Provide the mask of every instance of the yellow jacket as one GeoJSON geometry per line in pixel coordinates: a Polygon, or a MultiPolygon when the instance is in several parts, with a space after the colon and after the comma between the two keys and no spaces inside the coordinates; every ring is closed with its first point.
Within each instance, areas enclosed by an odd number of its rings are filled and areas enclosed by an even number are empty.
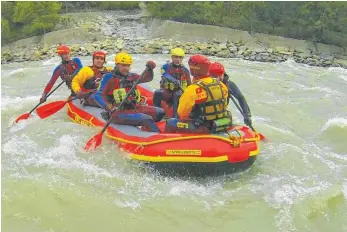
{"type": "MultiPolygon", "coordinates": [[[[72,80],[71,85],[72,90],[76,93],[81,90],[82,87],[83,89],[83,85],[90,79],[94,77],[99,78],[101,78],[102,75],[99,71],[96,75],[93,69],[89,66],[86,66],[80,69],[80,70],[72,80]]],[[[104,67],[100,69],[98,70],[100,71],[112,71],[112,68],[110,67],[104,67]]],[[[94,69],[96,70],[95,67],[94,69]]]]}
{"type": "MultiPolygon", "coordinates": [[[[193,83],[185,89],[185,90],[181,97],[180,96],[179,104],[177,112],[179,116],[180,119],[188,119],[192,110],[196,103],[197,104],[204,103],[207,99],[208,96],[206,91],[201,87],[194,83],[193,83]]],[[[225,103],[225,107],[227,107],[228,93],[228,89],[226,85],[221,82],[220,82],[223,92],[225,103]]],[[[200,79],[198,80],[203,82],[204,84],[208,84],[212,83],[214,79],[211,77],[205,77],[207,78],[200,79]]]]}

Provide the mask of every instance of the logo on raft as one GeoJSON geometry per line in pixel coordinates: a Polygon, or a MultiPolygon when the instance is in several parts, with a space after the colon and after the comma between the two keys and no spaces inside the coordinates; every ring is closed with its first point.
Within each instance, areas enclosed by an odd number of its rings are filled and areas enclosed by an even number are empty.
{"type": "Polygon", "coordinates": [[[94,126],[91,122],[84,119],[80,117],[76,114],[75,113],[74,121],[80,124],[88,126],[94,126]]]}
{"type": "Polygon", "coordinates": [[[196,156],[200,156],[201,154],[201,150],[166,150],[166,155],[183,155],[196,156]]]}

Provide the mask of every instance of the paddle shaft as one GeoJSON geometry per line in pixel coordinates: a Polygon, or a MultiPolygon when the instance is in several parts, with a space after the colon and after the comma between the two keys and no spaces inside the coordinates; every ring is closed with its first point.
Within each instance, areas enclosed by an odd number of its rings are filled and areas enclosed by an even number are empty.
{"type": "MultiPolygon", "coordinates": [[[[56,90],[66,81],[63,81],[49,93],[47,95],[45,98],[47,99],[54,91],[55,93],[55,89],[56,90]]],[[[45,102],[41,102],[37,104],[29,113],[30,114],[39,106],[43,103],[45,102]]]]}
{"type": "MultiPolygon", "coordinates": [[[[240,112],[244,118],[246,118],[245,115],[240,106],[239,106],[231,93],[230,91],[229,94],[229,95],[233,102],[240,112]]],[[[254,132],[255,130],[251,124],[250,127],[254,132]]]]}
{"type": "MultiPolygon", "coordinates": [[[[95,92],[97,89],[94,89],[90,91],[85,94],[83,98],[84,98],[88,97],[91,93],[95,92]]],[[[70,102],[74,100],[78,99],[78,97],[73,97],[75,98],[71,98],[71,99],[66,101],[66,103],[70,102]]]]}
{"type": "MultiPolygon", "coordinates": [[[[149,68],[146,68],[141,75],[136,81],[134,84],[131,88],[126,95],[123,100],[118,107],[115,107],[112,111],[111,109],[111,114],[115,111],[122,108],[125,103],[127,99],[136,87],[139,82],[143,77],[145,73],[148,69],[149,68]]],[[[112,114],[110,118],[111,119],[109,119],[104,127],[101,132],[103,134],[111,122],[112,120],[112,114]]]]}

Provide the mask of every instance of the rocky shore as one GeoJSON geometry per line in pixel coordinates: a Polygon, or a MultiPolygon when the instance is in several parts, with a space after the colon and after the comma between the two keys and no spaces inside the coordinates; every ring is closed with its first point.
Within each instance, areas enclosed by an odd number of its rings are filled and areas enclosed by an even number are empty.
{"type": "MultiPolygon", "coordinates": [[[[331,67],[342,67],[347,68],[346,65],[338,62],[333,55],[313,53],[309,54],[285,47],[265,48],[253,48],[248,46],[242,41],[222,41],[215,39],[205,42],[191,42],[160,38],[148,38],[150,33],[143,19],[143,15],[139,14],[135,15],[105,14],[87,22],[81,19],[77,20],[72,18],[66,17],[64,21],[56,27],[58,29],[67,28],[72,26],[82,28],[91,36],[97,34],[97,39],[90,40],[83,43],[67,43],[71,48],[72,56],[89,56],[96,50],[104,50],[113,55],[117,52],[123,50],[133,54],[169,54],[171,48],[180,47],[186,51],[186,54],[201,54],[225,58],[236,58],[253,61],[266,62],[283,62],[289,59],[293,59],[298,63],[304,63],[312,66],[331,67]]],[[[33,44],[30,49],[13,50],[9,50],[2,52],[1,59],[2,64],[13,62],[35,61],[47,59],[56,56],[55,51],[58,44],[49,45],[40,43],[38,44],[33,44]]]]}

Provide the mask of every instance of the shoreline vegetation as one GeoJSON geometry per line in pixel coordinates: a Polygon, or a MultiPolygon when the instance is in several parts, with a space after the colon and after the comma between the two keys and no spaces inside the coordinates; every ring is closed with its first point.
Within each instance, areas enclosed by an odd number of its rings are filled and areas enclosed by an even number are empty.
{"type": "Polygon", "coordinates": [[[71,46],[73,56],[87,56],[97,49],[101,49],[113,54],[123,49],[130,53],[137,54],[168,54],[171,48],[178,46],[186,50],[187,55],[197,53],[225,58],[237,58],[254,61],[269,62],[281,62],[292,59],[299,63],[303,63],[314,66],[347,68],[347,3],[341,2],[213,2],[128,2],[2,2],[2,48],[1,63],[32,61],[47,59],[55,56],[55,50],[59,43],[64,43],[71,46]]]}

